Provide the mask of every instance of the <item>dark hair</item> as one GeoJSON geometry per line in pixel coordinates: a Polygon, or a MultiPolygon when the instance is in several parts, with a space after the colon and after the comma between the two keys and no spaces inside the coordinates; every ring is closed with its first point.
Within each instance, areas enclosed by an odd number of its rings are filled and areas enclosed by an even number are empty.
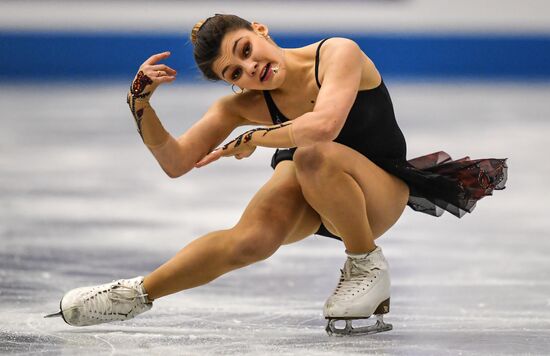
{"type": "Polygon", "coordinates": [[[193,28],[191,34],[191,41],[194,47],[194,58],[197,65],[203,74],[208,80],[215,81],[220,80],[219,76],[213,71],[213,64],[220,54],[220,46],[225,34],[234,30],[243,29],[253,30],[251,23],[235,15],[223,14],[217,14],[203,21],[199,21],[193,28]]]}

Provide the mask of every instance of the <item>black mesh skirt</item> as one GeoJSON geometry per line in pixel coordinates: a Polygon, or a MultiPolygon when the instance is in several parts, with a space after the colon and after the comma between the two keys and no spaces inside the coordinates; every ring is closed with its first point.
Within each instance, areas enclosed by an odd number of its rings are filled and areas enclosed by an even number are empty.
{"type": "Polygon", "coordinates": [[[381,159],[372,159],[377,165],[406,182],[411,190],[408,202],[408,206],[417,211],[436,216],[440,216],[447,211],[460,218],[467,212],[471,213],[479,200],[486,196],[492,195],[493,191],[504,189],[507,179],[507,168],[506,159],[483,158],[471,160],[469,156],[454,161],[446,152],[441,151],[409,160],[381,159]]]}

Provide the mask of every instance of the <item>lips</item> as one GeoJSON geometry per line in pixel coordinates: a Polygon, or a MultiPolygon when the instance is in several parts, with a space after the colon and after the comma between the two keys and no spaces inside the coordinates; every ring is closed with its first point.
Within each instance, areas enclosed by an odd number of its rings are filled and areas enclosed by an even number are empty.
{"type": "Polygon", "coordinates": [[[260,81],[263,82],[265,80],[269,73],[270,67],[271,69],[271,65],[269,62],[263,69],[261,73],[260,74],[260,81]]]}

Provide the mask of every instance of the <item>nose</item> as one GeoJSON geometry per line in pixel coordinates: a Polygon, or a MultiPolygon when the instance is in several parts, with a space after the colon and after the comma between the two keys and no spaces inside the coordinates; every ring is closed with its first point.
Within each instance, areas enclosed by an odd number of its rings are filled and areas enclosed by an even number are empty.
{"type": "Polygon", "coordinates": [[[246,64],[246,70],[248,74],[252,77],[254,77],[258,68],[258,62],[252,60],[247,63],[246,64]]]}

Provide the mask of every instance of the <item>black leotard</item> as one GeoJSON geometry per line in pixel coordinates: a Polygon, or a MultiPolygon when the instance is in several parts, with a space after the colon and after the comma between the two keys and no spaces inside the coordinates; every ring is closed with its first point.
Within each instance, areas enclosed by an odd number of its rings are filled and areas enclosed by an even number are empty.
{"type": "MultiPolygon", "coordinates": [[[[406,159],[406,141],[396,121],[390,96],[383,80],[377,88],[366,90],[360,90],[341,131],[334,141],[354,149],[374,161],[378,158],[406,159]]],[[[269,91],[263,91],[274,125],[289,120],[278,109],[270,95],[269,91]]],[[[315,78],[318,86],[321,87],[318,77],[319,55],[321,46],[328,39],[324,39],[318,46],[315,61],[315,78]]],[[[281,159],[276,160],[272,164],[273,168],[281,159]]],[[[283,160],[288,159],[285,155],[283,160]]]]}
{"type": "MultiPolygon", "coordinates": [[[[402,179],[409,185],[410,193],[408,205],[415,210],[438,216],[442,214],[441,207],[459,217],[473,210],[476,201],[482,197],[491,194],[493,189],[503,189],[506,179],[506,168],[505,159],[485,159],[470,161],[468,157],[454,162],[445,152],[438,152],[406,161],[406,143],[405,138],[397,123],[389,93],[383,79],[377,88],[366,90],[360,90],[341,131],[334,141],[347,146],[361,153],[382,168],[402,179]]],[[[263,92],[273,123],[278,124],[289,120],[278,110],[268,90],[263,92]]],[[[272,158],[271,166],[275,169],[276,165],[283,160],[292,160],[296,148],[289,149],[277,149],[272,158]]],[[[321,41],[316,51],[315,64],[315,78],[318,86],[321,87],[318,77],[320,47],[328,38],[321,41]]],[[[317,234],[337,238],[322,225],[317,234]]]]}

